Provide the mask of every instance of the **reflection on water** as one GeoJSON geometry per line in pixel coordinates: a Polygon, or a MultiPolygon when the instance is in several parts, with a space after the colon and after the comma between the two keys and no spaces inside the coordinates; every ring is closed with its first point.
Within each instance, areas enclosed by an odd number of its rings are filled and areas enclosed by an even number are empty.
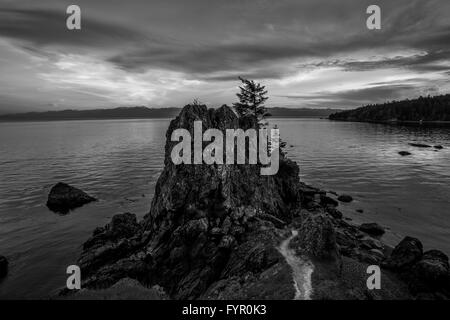
{"type": "MultiPolygon", "coordinates": [[[[95,227],[106,224],[112,215],[126,211],[134,212],[140,217],[148,212],[156,180],[162,168],[165,133],[170,120],[110,120],[21,123],[0,123],[0,254],[6,255],[10,261],[10,274],[0,285],[0,297],[46,297],[65,284],[65,268],[76,261],[83,243],[95,227]],[[57,181],[65,181],[101,199],[64,216],[51,213],[45,206],[48,191],[57,181]]],[[[356,201],[341,205],[342,211],[356,222],[376,221],[391,229],[385,239],[394,244],[404,235],[417,236],[424,242],[426,249],[437,248],[450,254],[450,218],[450,128],[432,128],[402,127],[360,123],[332,122],[325,120],[299,119],[274,119],[287,146],[288,155],[300,163],[302,180],[328,190],[351,194],[356,201]],[[409,142],[440,144],[446,148],[437,152],[432,149],[422,149],[409,146],[409,142]],[[397,151],[411,151],[411,156],[401,157],[397,151]],[[363,209],[364,213],[357,213],[356,209],[363,209]]]]}

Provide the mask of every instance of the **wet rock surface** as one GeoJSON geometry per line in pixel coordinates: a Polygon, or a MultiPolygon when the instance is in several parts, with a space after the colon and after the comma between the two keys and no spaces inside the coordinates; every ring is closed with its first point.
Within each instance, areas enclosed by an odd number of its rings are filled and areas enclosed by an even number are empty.
{"type": "Polygon", "coordinates": [[[349,223],[337,209],[338,202],[321,190],[300,182],[298,165],[281,155],[279,172],[273,176],[261,176],[258,165],[174,165],[169,157],[174,142],[170,141],[171,133],[177,128],[184,128],[193,134],[193,120],[202,120],[204,129],[249,127],[248,123],[243,124],[231,109],[225,106],[215,110],[198,105],[189,105],[172,121],[166,134],[165,166],[158,180],[150,211],[141,222],[134,215],[127,213],[114,216],[109,224],[95,230],[91,238],[86,241],[79,262],[83,276],[82,287],[89,290],[107,289],[126,278],[134,279],[145,288],[161,287],[170,299],[294,299],[296,295],[293,277],[294,271],[277,248],[296,231],[288,246],[300,257],[310,260],[314,265],[312,283],[314,299],[408,299],[420,297],[449,297],[444,285],[449,278],[448,259],[441,253],[433,251],[423,254],[421,243],[412,238],[405,238],[393,251],[375,237],[385,232],[378,224],[356,225],[349,223]],[[366,285],[367,276],[366,269],[371,263],[382,266],[383,290],[368,291],[366,285]],[[413,279],[419,279],[420,286],[412,287],[413,279]]]}
{"type": "Polygon", "coordinates": [[[97,200],[81,190],[71,186],[65,183],[60,182],[51,188],[46,205],[51,210],[58,213],[65,214],[71,210],[82,206],[86,204],[97,200]]]}

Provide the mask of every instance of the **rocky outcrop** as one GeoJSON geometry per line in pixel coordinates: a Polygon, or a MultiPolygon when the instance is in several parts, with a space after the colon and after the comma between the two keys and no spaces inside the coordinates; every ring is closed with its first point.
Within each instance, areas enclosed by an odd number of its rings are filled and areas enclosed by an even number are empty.
{"type": "Polygon", "coordinates": [[[6,257],[0,255],[0,279],[6,276],[8,272],[8,259],[7,261],[6,257]]]}
{"type": "Polygon", "coordinates": [[[79,207],[96,200],[95,198],[87,194],[81,190],[64,183],[60,182],[53,186],[49,193],[47,203],[47,207],[52,211],[64,214],[75,208],[79,207]]]}
{"type": "Polygon", "coordinates": [[[299,168],[295,163],[281,156],[278,173],[273,176],[262,176],[258,165],[174,165],[170,157],[170,153],[175,143],[170,138],[173,131],[178,128],[184,128],[194,136],[193,129],[194,121],[202,121],[204,131],[210,128],[225,130],[248,126],[248,122],[240,125],[240,120],[231,108],[224,106],[216,110],[197,105],[190,105],[185,107],[177,118],[172,121],[166,134],[165,167],[157,182],[150,212],[139,225],[133,216],[115,216],[110,224],[104,228],[98,228],[84,246],[84,250],[79,262],[86,279],[83,285],[93,288],[105,288],[124,276],[136,279],[146,284],[160,284],[173,299],[189,299],[208,296],[232,298],[230,294],[263,298],[280,297],[280,292],[294,295],[288,290],[279,290],[282,283],[280,278],[290,281],[285,272],[288,266],[275,247],[282,238],[279,230],[291,221],[300,207],[299,182],[298,178],[299,168]],[[268,289],[273,281],[273,288],[268,291],[261,290],[261,280],[268,289]],[[241,289],[236,289],[238,283],[241,289]]]}
{"type": "MultiPolygon", "coordinates": [[[[178,128],[187,129],[193,137],[193,123],[197,120],[203,122],[203,129],[250,128],[254,123],[247,119],[241,120],[227,105],[215,110],[199,105],[188,105],[171,121],[166,137],[164,168],[157,182],[150,212],[139,223],[133,214],[127,213],[114,216],[109,224],[95,230],[91,238],[86,241],[79,262],[83,277],[82,287],[89,290],[107,289],[125,278],[135,279],[144,288],[162,287],[171,299],[292,299],[298,297],[299,268],[294,268],[296,261],[311,261],[314,265],[312,278],[314,297],[318,299],[339,299],[410,298],[407,278],[402,267],[408,265],[408,277],[421,276],[425,284],[444,277],[448,267],[443,256],[435,252],[426,255],[411,253],[416,249],[409,239],[391,252],[381,241],[371,237],[381,235],[385,230],[376,224],[353,225],[342,219],[342,213],[337,210],[338,202],[324,191],[299,182],[299,166],[281,154],[278,174],[271,176],[261,176],[259,165],[174,165],[169,155],[175,143],[171,141],[172,132],[178,128]],[[368,264],[383,265],[384,289],[378,293],[368,293],[364,287],[367,276],[365,270],[368,264]],[[289,249],[289,264],[279,244],[288,244],[283,249],[289,249]]],[[[422,289],[415,293],[426,292],[422,289]]]]}

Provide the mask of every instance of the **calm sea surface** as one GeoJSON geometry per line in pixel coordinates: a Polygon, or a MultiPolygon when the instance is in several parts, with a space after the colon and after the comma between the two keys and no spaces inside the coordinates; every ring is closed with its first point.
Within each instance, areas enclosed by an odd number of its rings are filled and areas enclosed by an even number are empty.
{"type": "MultiPolygon", "coordinates": [[[[0,298],[47,298],[66,285],[66,266],[76,263],[83,242],[88,238],[95,227],[105,225],[114,214],[131,211],[140,218],[148,212],[156,181],[162,169],[165,133],[170,120],[153,120],[105,120],[15,123],[0,123],[0,254],[6,256],[10,262],[10,273],[0,284],[0,298]],[[49,189],[58,181],[67,182],[97,197],[100,201],[85,206],[65,215],[58,215],[48,210],[45,205],[49,189]]],[[[361,123],[334,122],[316,119],[271,119],[279,126],[282,138],[287,142],[288,155],[300,163],[302,180],[324,189],[352,195],[356,199],[352,203],[340,206],[342,211],[356,223],[375,221],[390,229],[384,240],[395,245],[405,234],[421,238],[426,249],[437,248],[450,255],[450,128],[430,128],[402,127],[361,123]],[[444,145],[444,150],[422,149],[409,146],[408,142],[415,142],[444,145]],[[411,151],[411,156],[401,157],[397,151],[411,151]],[[363,209],[364,213],[357,213],[356,209],[363,209]]]]}

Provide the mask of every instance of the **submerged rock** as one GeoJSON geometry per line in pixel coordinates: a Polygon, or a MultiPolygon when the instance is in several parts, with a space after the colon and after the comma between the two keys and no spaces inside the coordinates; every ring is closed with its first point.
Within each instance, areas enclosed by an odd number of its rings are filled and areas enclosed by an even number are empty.
{"type": "Polygon", "coordinates": [[[376,236],[380,236],[384,234],[385,232],[384,228],[379,225],[380,224],[374,223],[362,223],[359,228],[361,231],[365,232],[370,235],[376,236]]]}
{"type": "Polygon", "coordinates": [[[352,202],[353,200],[352,196],[344,194],[337,197],[339,198],[337,198],[339,201],[349,203],[347,202],[352,202]]]}
{"type": "Polygon", "coordinates": [[[0,256],[0,279],[6,276],[8,272],[8,261],[5,256],[0,256]]]}
{"type": "Polygon", "coordinates": [[[64,214],[71,210],[96,200],[95,198],[87,194],[81,190],[64,183],[60,182],[53,186],[49,193],[47,203],[47,207],[52,211],[64,214]]]}
{"type": "Polygon", "coordinates": [[[422,148],[431,148],[431,145],[420,143],[409,143],[410,146],[422,148]]]}
{"type": "Polygon", "coordinates": [[[406,156],[411,155],[411,153],[407,151],[399,151],[398,154],[402,156],[406,156]]]}

